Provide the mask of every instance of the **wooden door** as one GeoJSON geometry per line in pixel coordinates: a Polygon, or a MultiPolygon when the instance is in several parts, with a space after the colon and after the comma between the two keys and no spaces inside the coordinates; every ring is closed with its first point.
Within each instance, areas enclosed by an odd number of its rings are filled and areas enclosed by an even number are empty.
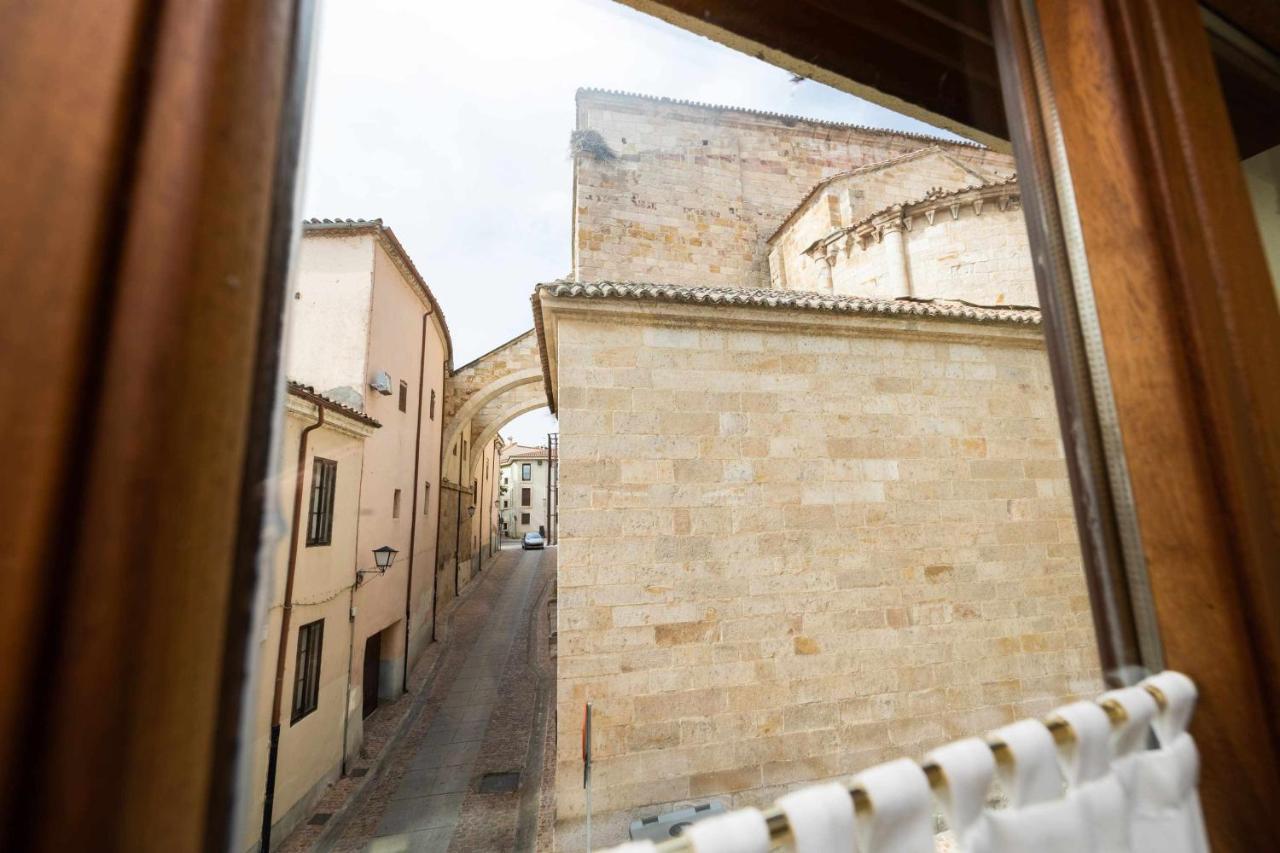
{"type": "Polygon", "coordinates": [[[362,716],[366,718],[377,709],[379,697],[379,683],[381,652],[381,632],[368,637],[365,644],[362,679],[363,697],[362,716]]]}

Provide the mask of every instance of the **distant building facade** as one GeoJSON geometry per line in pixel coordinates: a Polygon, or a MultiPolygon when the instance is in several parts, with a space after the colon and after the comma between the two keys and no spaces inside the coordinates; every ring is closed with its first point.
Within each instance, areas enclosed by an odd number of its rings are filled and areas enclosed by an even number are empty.
{"type": "Polygon", "coordinates": [[[578,750],[583,703],[594,706],[594,797],[598,843],[621,841],[628,821],[691,802],[765,804],[795,785],[840,775],[1043,711],[1101,686],[1090,615],[1012,158],[974,144],[663,99],[580,91],[574,178],[574,277],[537,288],[534,309],[549,398],[560,422],[560,541],[558,557],[557,846],[577,849],[585,810],[578,750]]]}
{"type": "Polygon", "coordinates": [[[513,444],[504,449],[501,462],[503,482],[507,487],[502,497],[502,517],[506,537],[519,538],[528,532],[540,532],[545,536],[549,528],[548,501],[549,497],[548,480],[550,471],[547,448],[513,444]]]}
{"type": "Polygon", "coordinates": [[[486,557],[499,546],[501,507],[497,505],[501,465],[491,457],[501,449],[500,430],[515,417],[546,405],[536,338],[531,329],[451,371],[447,379],[444,406],[446,430],[443,440],[442,496],[439,523],[441,532],[435,557],[439,606],[446,607],[469,585],[486,557]]]}

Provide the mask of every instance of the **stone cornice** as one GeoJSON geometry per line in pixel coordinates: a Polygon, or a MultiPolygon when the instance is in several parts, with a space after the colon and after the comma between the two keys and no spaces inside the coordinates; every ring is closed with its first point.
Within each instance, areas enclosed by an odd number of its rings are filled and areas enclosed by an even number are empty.
{"type": "Polygon", "coordinates": [[[552,414],[557,414],[557,406],[555,396],[555,375],[552,361],[549,356],[549,350],[555,350],[554,324],[547,324],[544,318],[544,307],[540,298],[543,285],[536,287],[530,298],[535,332],[537,339],[545,392],[549,408],[552,414]]]}
{"type": "Polygon", "coordinates": [[[907,332],[947,341],[978,341],[998,337],[1028,346],[1043,346],[1038,308],[998,308],[951,301],[905,299],[883,300],[792,291],[698,287],[612,282],[586,283],[561,281],[537,286],[531,298],[549,407],[555,412],[557,316],[639,316],[650,322],[707,327],[726,326],[889,337],[907,332]]]}
{"type": "Polygon", "coordinates": [[[1041,319],[1040,310],[1033,308],[1011,308],[975,305],[958,301],[905,299],[876,299],[853,296],[838,296],[800,291],[683,286],[622,282],[605,282],[587,283],[562,281],[539,285],[535,293],[535,299],[544,294],[560,298],[666,302],[707,305],[812,311],[836,314],[868,314],[886,316],[904,316],[1027,325],[1038,325],[1041,319]]]}
{"type": "Polygon", "coordinates": [[[855,243],[864,250],[872,243],[881,240],[886,229],[912,231],[917,217],[922,217],[927,227],[934,224],[940,211],[955,221],[965,209],[980,217],[985,210],[997,209],[1001,212],[1017,211],[1021,209],[1020,194],[1017,188],[1017,179],[1016,175],[1004,181],[950,191],[934,191],[917,201],[893,205],[869,215],[853,225],[835,232],[814,244],[828,246],[848,237],[844,247],[847,255],[855,243]]]}
{"type": "Polygon", "coordinates": [[[802,199],[787,215],[766,240],[766,244],[771,245],[795,220],[798,216],[820,192],[836,181],[868,174],[901,165],[928,155],[940,155],[977,180],[986,182],[987,178],[965,163],[949,154],[938,143],[913,150],[901,155],[835,174],[818,182],[804,195],[802,199]]]}
{"type": "Polygon", "coordinates": [[[915,140],[936,145],[947,145],[962,149],[991,150],[986,146],[968,139],[951,139],[920,133],[824,120],[728,105],[720,105],[667,97],[596,88],[584,87],[577,90],[575,98],[578,102],[585,99],[625,101],[630,100],[688,108],[700,111],[719,113],[730,113],[780,124],[790,127],[799,124],[821,127],[852,130],[878,136],[889,136],[915,140]]]}

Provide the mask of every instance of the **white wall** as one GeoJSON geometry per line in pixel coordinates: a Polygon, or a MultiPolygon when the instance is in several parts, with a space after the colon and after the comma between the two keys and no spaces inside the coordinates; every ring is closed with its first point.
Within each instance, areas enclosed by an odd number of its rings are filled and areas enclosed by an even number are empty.
{"type": "Polygon", "coordinates": [[[302,239],[297,267],[288,304],[288,324],[285,362],[289,378],[311,385],[322,394],[363,409],[367,393],[366,368],[371,309],[373,264],[373,237],[369,235],[302,239]]]}

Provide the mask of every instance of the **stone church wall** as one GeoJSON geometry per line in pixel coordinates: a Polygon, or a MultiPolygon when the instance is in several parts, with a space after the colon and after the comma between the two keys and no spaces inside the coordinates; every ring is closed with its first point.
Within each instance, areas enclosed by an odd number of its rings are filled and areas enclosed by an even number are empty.
{"type": "Polygon", "coordinates": [[[984,172],[1012,172],[1010,157],[975,146],[892,132],[651,98],[584,90],[577,97],[577,128],[598,132],[613,155],[575,154],[574,278],[585,281],[617,280],[752,288],[769,286],[767,239],[817,183],[835,174],[932,145],[940,145],[951,155],[984,172]]]}
{"type": "MultiPolygon", "coordinates": [[[[1012,164],[989,163],[980,171],[934,146],[883,164],[877,164],[834,179],[795,210],[769,241],[769,264],[772,286],[779,289],[822,291],[831,286],[824,259],[805,254],[814,243],[856,223],[892,204],[917,202],[933,189],[954,190],[1008,177],[1012,164]]],[[[837,293],[876,295],[855,290],[836,289],[837,293]]]]}
{"type": "Polygon", "coordinates": [[[683,802],[719,798],[730,805],[763,804],[796,785],[836,776],[1048,710],[1064,698],[1099,690],[1098,665],[1045,352],[1039,328],[998,323],[706,306],[577,300],[555,323],[556,389],[561,427],[557,806],[561,849],[572,848],[584,809],[579,749],[583,702],[595,707],[594,809],[599,826],[625,833],[625,820],[683,802]]]}
{"type": "Polygon", "coordinates": [[[936,214],[931,226],[923,215],[914,215],[912,228],[903,232],[902,244],[871,239],[864,249],[854,240],[851,245],[842,241],[830,267],[825,259],[802,256],[791,264],[794,283],[787,289],[832,292],[836,295],[891,299],[905,294],[896,291],[889,270],[892,252],[905,252],[905,276],[915,297],[927,299],[961,300],[980,305],[1039,306],[1025,225],[1019,208],[1000,211],[995,204],[987,204],[981,216],[974,215],[971,204],[965,204],[955,220],[944,204],[936,214]]]}
{"type": "Polygon", "coordinates": [[[1020,208],[1002,212],[989,203],[981,215],[974,215],[971,205],[963,206],[956,220],[946,211],[939,211],[933,225],[928,225],[922,216],[917,216],[911,231],[905,234],[908,270],[914,293],[927,298],[960,299],[984,305],[1038,306],[1039,302],[1025,223],[1020,208]]]}

